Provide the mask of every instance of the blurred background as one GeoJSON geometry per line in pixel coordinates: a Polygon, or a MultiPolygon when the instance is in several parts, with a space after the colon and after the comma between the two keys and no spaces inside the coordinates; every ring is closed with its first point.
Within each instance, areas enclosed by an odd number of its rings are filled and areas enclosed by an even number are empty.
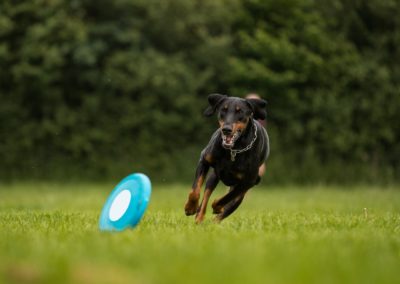
{"type": "Polygon", "coordinates": [[[118,180],[132,172],[144,172],[157,182],[191,182],[200,153],[217,126],[216,119],[202,117],[209,93],[220,93],[244,97],[248,92],[257,93],[269,102],[267,127],[271,141],[271,154],[263,183],[271,184],[298,183],[369,183],[384,184],[400,182],[400,0],[322,0],[191,0],[33,0],[27,1],[1,0],[0,5],[0,181],[24,180],[89,181],[118,180]]]}

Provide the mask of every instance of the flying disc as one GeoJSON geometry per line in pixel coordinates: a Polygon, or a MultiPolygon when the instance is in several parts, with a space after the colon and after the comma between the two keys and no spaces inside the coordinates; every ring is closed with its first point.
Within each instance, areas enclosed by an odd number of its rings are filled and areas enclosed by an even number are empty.
{"type": "Polygon", "coordinates": [[[128,176],[118,183],[109,196],[101,212],[99,224],[100,230],[107,231],[121,231],[125,229],[135,227],[140,221],[144,214],[149,202],[151,193],[151,183],[149,178],[145,175],[141,173],[136,173],[128,176]]]}

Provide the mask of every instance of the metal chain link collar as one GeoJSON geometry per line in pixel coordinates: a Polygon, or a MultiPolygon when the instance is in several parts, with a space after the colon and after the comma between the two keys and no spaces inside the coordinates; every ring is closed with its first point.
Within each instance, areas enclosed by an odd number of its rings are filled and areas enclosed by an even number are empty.
{"type": "Polygon", "coordinates": [[[255,126],[254,137],[250,144],[245,147],[246,148],[235,150],[237,149],[228,149],[230,150],[231,160],[232,162],[235,161],[235,158],[237,154],[247,151],[252,148],[253,145],[257,138],[257,125],[256,123],[252,124],[255,126]]]}

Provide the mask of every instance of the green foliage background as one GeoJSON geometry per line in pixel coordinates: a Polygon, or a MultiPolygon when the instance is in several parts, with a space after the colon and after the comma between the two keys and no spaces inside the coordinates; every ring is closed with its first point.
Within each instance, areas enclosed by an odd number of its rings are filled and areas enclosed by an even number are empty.
{"type": "Polygon", "coordinates": [[[243,97],[247,92],[257,92],[268,101],[268,128],[271,138],[271,155],[265,180],[269,183],[314,182],[372,182],[383,183],[399,181],[400,163],[400,2],[392,0],[352,1],[274,0],[162,0],[98,0],[43,0],[19,1],[3,0],[0,5],[0,176],[4,181],[17,178],[56,179],[102,179],[119,178],[131,172],[144,171],[157,181],[187,181],[191,179],[200,151],[217,125],[215,121],[200,116],[207,103],[207,94],[217,92],[243,97]]]}

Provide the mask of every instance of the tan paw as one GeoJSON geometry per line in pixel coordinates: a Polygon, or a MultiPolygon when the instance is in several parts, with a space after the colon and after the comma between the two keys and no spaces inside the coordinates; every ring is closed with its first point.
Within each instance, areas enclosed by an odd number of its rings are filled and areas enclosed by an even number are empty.
{"type": "Polygon", "coordinates": [[[193,192],[192,191],[189,195],[188,200],[185,205],[185,212],[186,216],[190,216],[196,214],[198,208],[199,194],[197,194],[193,192]]]}
{"type": "Polygon", "coordinates": [[[223,206],[219,205],[217,205],[217,204],[219,200],[217,199],[212,203],[213,213],[214,214],[220,214],[222,213],[224,209],[223,206]]]}

